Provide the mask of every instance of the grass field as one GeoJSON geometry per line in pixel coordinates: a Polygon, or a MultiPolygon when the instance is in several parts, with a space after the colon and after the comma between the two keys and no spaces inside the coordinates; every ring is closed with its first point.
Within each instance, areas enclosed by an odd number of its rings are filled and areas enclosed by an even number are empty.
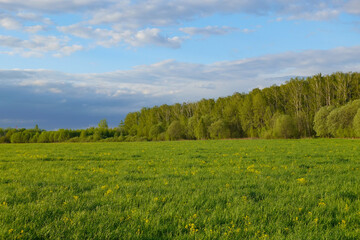
{"type": "Polygon", "coordinates": [[[0,145],[0,239],[210,239],[360,239],[360,141],[340,139],[307,139],[303,140],[237,140],[122,143],[6,144],[0,145]]]}

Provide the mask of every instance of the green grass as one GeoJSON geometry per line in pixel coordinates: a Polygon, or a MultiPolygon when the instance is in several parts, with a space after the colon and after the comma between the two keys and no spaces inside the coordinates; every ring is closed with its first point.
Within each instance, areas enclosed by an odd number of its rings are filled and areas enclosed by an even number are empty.
{"type": "Polygon", "coordinates": [[[202,239],[360,239],[360,141],[340,139],[307,139],[303,140],[246,140],[116,143],[6,144],[0,145],[0,239],[202,239]]]}

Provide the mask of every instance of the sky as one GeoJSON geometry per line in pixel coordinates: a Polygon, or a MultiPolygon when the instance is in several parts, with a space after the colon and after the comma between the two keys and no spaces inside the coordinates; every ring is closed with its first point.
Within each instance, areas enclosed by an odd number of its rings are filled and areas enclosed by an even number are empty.
{"type": "Polygon", "coordinates": [[[231,95],[236,92],[248,92],[255,88],[262,88],[281,84],[293,77],[299,76],[303,77],[321,73],[360,71],[360,0],[150,0],[0,0],[0,127],[33,128],[37,123],[40,128],[50,130],[64,128],[87,128],[96,125],[102,119],[107,119],[110,127],[116,127],[127,113],[158,105],[198,101],[204,98],[216,98],[231,95]]]}

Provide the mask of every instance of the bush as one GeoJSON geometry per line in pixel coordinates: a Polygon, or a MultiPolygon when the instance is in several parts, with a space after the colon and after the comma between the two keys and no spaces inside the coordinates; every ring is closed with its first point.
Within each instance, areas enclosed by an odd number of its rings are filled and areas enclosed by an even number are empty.
{"type": "Polygon", "coordinates": [[[67,141],[70,142],[82,142],[80,141],[84,140],[78,137],[75,137],[71,138],[67,141]]]}
{"type": "Polygon", "coordinates": [[[49,136],[47,132],[43,132],[39,135],[38,139],[38,143],[48,143],[49,141],[49,136]]]}
{"type": "Polygon", "coordinates": [[[21,132],[17,132],[11,135],[11,143],[20,143],[24,142],[22,140],[22,134],[21,132]]]}
{"type": "Polygon", "coordinates": [[[219,120],[211,124],[208,130],[212,139],[221,139],[230,138],[231,134],[230,130],[227,124],[222,120],[219,120]]]}
{"type": "Polygon", "coordinates": [[[356,137],[360,137],[360,110],[359,108],[353,120],[353,125],[354,133],[356,137]]]}
{"type": "Polygon", "coordinates": [[[170,141],[171,140],[177,140],[182,138],[183,136],[183,129],[179,121],[178,120],[174,120],[169,126],[167,130],[167,135],[170,141]]]}
{"type": "Polygon", "coordinates": [[[161,123],[157,124],[152,126],[151,127],[149,131],[149,138],[153,140],[158,140],[159,135],[163,132],[164,132],[164,129],[161,123]]]}
{"type": "Polygon", "coordinates": [[[327,123],[327,118],[331,112],[332,111],[333,111],[335,107],[333,106],[326,106],[321,108],[320,108],[316,114],[315,113],[314,122],[314,129],[316,133],[317,136],[322,137],[330,137],[331,134],[328,128],[327,123]]]}
{"type": "Polygon", "coordinates": [[[354,101],[349,103],[344,106],[335,109],[331,112],[327,118],[327,126],[328,128],[330,133],[335,137],[352,137],[354,136],[353,121],[360,107],[360,100],[356,100],[354,101]]]}
{"type": "Polygon", "coordinates": [[[274,123],[274,130],[273,128],[274,137],[279,138],[294,138],[298,136],[298,132],[296,128],[296,126],[292,117],[288,115],[278,115],[275,120],[274,123]]]}

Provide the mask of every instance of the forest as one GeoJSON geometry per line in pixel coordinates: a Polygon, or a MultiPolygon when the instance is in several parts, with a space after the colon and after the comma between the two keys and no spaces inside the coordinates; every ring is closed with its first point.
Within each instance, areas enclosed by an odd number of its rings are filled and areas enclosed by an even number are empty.
{"type": "Polygon", "coordinates": [[[58,142],[131,141],[146,141],[216,139],[241,138],[296,138],[319,137],[332,137],[343,138],[360,137],[360,73],[349,72],[349,73],[337,72],[329,75],[318,74],[307,78],[293,78],[279,86],[275,85],[261,89],[257,88],[248,93],[235,93],[231,96],[215,99],[203,99],[197,102],[156,106],[149,108],[143,108],[139,111],[129,113],[117,128],[109,128],[105,119],[101,120],[98,126],[82,130],[62,129],[55,131],[48,131],[42,130],[37,126],[33,129],[0,129],[0,143],[35,143],[58,142]]]}

